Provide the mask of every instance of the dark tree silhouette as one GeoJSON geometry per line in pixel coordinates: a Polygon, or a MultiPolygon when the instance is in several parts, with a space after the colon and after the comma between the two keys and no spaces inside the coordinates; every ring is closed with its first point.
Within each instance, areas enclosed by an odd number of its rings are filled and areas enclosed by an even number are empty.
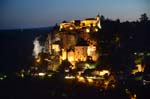
{"type": "Polygon", "coordinates": [[[141,15],[140,20],[142,22],[147,22],[148,21],[148,17],[146,13],[145,13],[141,15]]]}

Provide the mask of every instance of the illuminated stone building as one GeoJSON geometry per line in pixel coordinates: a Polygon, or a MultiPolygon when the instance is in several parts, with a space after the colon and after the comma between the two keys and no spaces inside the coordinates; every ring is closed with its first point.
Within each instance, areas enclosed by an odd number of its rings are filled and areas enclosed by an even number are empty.
{"type": "Polygon", "coordinates": [[[67,53],[67,58],[69,62],[73,65],[75,65],[75,54],[74,50],[69,50],[67,53]]]}
{"type": "Polygon", "coordinates": [[[86,61],[87,57],[87,52],[88,46],[75,46],[75,61],[86,61]]]}
{"type": "Polygon", "coordinates": [[[88,45],[87,54],[89,57],[90,55],[93,61],[97,61],[97,60],[99,56],[96,52],[96,46],[90,45],[89,47],[88,45]]]}
{"type": "Polygon", "coordinates": [[[89,56],[90,56],[93,61],[96,61],[98,58],[98,54],[96,52],[96,46],[84,44],[85,45],[79,45],[79,44],[75,46],[74,49],[75,50],[71,50],[67,52],[67,58],[65,58],[69,60],[68,61],[72,63],[73,66],[75,63],[76,62],[82,61],[86,61],[89,56]]]}
{"type": "MultiPolygon", "coordinates": [[[[99,28],[100,30],[101,28],[100,21],[100,17],[98,14],[96,18],[87,18],[80,21],[81,20],[72,20],[69,22],[64,21],[61,23],[60,24],[60,30],[59,28],[60,32],[62,30],[68,30],[81,29],[85,27],[88,28],[95,27],[99,28]]],[[[86,32],[91,32],[89,31],[91,30],[87,29],[86,32]]]]}
{"type": "MultiPolygon", "coordinates": [[[[81,27],[93,27],[100,26],[100,18],[99,15],[95,18],[87,18],[81,21],[81,27]]],[[[100,28],[102,27],[98,27],[100,28]]]]}

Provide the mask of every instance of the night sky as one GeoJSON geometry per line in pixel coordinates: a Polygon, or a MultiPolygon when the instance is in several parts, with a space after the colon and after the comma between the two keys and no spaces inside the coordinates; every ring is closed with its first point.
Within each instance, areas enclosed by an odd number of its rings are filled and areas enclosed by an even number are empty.
{"type": "Polygon", "coordinates": [[[150,0],[0,0],[0,29],[7,29],[26,28],[30,28],[43,27],[52,26],[63,21],[63,20],[67,20],[68,21],[72,19],[83,19],[89,17],[94,17],[98,14],[103,15],[107,18],[113,19],[114,20],[118,18],[122,21],[127,21],[125,20],[131,21],[135,21],[139,18],[141,14],[146,13],[147,13],[148,17],[150,17],[150,0]]]}

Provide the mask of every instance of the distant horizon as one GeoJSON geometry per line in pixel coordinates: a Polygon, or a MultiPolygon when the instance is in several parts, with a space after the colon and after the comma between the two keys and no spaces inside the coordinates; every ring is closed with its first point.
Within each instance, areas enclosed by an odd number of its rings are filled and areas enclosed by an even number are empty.
{"type": "Polygon", "coordinates": [[[39,27],[32,27],[20,28],[12,28],[4,29],[0,29],[0,31],[7,30],[26,30],[30,29],[28,30],[33,29],[40,29],[49,28],[53,28],[55,25],[51,26],[45,26],[41,27],[43,26],[39,27]]]}
{"type": "Polygon", "coordinates": [[[77,20],[81,20],[85,18],[89,18],[93,17],[95,18],[98,14],[102,15],[106,18],[114,20],[120,19],[121,22],[130,21],[128,22],[140,20],[139,19],[141,14],[142,14],[146,13],[149,18],[150,18],[150,0],[36,0],[36,3],[35,0],[15,0],[9,1],[5,0],[1,0],[0,3],[0,30],[3,29],[24,29],[33,28],[48,27],[55,26],[56,22],[58,24],[65,20],[69,21],[73,19],[77,20]]]}

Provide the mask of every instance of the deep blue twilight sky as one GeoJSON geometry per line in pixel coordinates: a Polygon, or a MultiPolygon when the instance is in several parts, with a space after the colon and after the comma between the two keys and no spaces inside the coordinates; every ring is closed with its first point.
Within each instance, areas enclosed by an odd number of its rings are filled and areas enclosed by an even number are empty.
{"type": "Polygon", "coordinates": [[[6,29],[25,28],[46,27],[55,25],[56,23],[60,23],[61,21],[66,20],[68,21],[72,19],[83,19],[87,17],[94,17],[98,14],[103,15],[107,18],[113,19],[114,20],[118,18],[122,21],[126,21],[126,20],[130,21],[134,21],[138,19],[142,13],[147,13],[148,17],[150,17],[150,0],[0,0],[0,29],[6,29]]]}

